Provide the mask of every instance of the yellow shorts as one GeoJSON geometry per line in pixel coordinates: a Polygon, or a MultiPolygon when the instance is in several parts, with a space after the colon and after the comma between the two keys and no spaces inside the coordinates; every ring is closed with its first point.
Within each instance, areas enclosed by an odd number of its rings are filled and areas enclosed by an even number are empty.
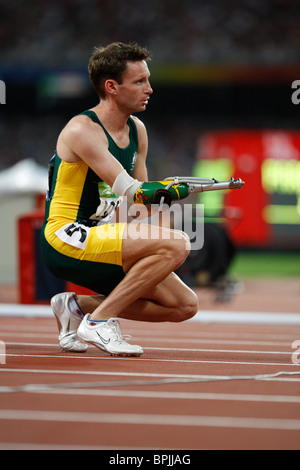
{"type": "Polygon", "coordinates": [[[65,221],[49,221],[44,226],[41,235],[41,239],[42,255],[45,263],[49,270],[57,277],[76,284],[81,285],[99,293],[108,294],[122,280],[125,275],[122,268],[122,238],[127,223],[116,223],[108,224],[92,227],[87,226],[81,223],[65,221]]]}

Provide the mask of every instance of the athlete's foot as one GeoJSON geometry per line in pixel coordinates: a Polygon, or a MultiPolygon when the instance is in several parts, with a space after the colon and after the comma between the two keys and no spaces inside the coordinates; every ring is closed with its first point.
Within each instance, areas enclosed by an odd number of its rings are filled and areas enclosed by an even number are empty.
{"type": "Polygon", "coordinates": [[[86,342],[94,345],[100,349],[107,352],[111,355],[116,356],[140,356],[144,352],[141,346],[129,344],[122,335],[119,323],[114,317],[106,321],[100,322],[94,322],[89,320],[89,315],[86,315],[82,321],[77,331],[77,334],[80,339],[86,342]]]}
{"type": "Polygon", "coordinates": [[[73,314],[69,307],[69,301],[75,297],[75,294],[70,292],[66,292],[55,295],[51,300],[51,306],[57,322],[59,333],[59,344],[62,351],[82,353],[87,351],[88,347],[87,345],[80,342],[77,337],[77,330],[82,320],[83,316],[79,310],[73,314]]]}

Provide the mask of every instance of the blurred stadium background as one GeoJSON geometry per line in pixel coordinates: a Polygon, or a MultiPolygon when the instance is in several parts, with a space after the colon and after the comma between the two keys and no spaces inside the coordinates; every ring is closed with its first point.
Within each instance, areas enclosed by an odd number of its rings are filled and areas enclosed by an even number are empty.
{"type": "MultiPolygon", "coordinates": [[[[31,301],[36,299],[36,283],[41,283],[41,301],[47,294],[49,287],[38,258],[37,237],[48,161],[54,152],[58,134],[69,118],[95,104],[97,98],[88,80],[87,63],[94,46],[116,41],[136,41],[152,50],[151,81],[154,92],[147,110],[141,117],[147,126],[149,137],[148,169],[150,180],[177,174],[220,178],[241,177],[247,183],[242,190],[229,193],[208,193],[197,201],[205,204],[207,239],[213,241],[205,260],[199,258],[196,263],[212,266],[217,252],[218,274],[231,274],[243,279],[248,276],[300,277],[300,134],[299,127],[300,105],[292,102],[293,82],[300,79],[300,25],[299,2],[291,0],[184,0],[153,0],[149,3],[141,0],[34,0],[30,2],[19,0],[0,0],[0,78],[6,85],[6,104],[0,105],[0,177],[1,257],[0,284],[6,286],[0,302],[6,300],[7,286],[18,289],[21,280],[31,301]]],[[[200,283],[208,280],[193,274],[193,282],[200,283]]],[[[190,275],[192,267],[188,267],[184,275],[190,275]]]]}

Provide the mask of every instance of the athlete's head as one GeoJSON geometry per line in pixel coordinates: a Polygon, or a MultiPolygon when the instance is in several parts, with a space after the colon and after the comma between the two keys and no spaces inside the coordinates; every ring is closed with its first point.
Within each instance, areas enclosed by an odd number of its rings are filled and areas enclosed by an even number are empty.
{"type": "Polygon", "coordinates": [[[116,42],[104,47],[96,47],[90,59],[88,66],[88,71],[91,82],[98,94],[100,98],[105,99],[106,95],[105,90],[105,82],[110,79],[114,80],[120,84],[122,83],[123,75],[126,70],[127,62],[131,62],[146,61],[150,60],[150,52],[145,48],[140,46],[136,43],[124,44],[120,42],[116,42]]]}

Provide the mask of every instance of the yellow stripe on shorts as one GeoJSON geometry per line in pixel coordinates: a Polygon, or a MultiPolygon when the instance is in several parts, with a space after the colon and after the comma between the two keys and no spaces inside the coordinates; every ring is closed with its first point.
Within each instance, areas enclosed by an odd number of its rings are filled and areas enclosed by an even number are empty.
{"type": "Polygon", "coordinates": [[[94,227],[88,227],[81,223],[71,222],[67,220],[62,220],[59,222],[49,220],[45,229],[45,236],[47,241],[55,250],[64,255],[73,258],[85,261],[89,261],[101,263],[107,263],[122,266],[122,237],[127,223],[114,223],[102,225],[94,227]]]}

